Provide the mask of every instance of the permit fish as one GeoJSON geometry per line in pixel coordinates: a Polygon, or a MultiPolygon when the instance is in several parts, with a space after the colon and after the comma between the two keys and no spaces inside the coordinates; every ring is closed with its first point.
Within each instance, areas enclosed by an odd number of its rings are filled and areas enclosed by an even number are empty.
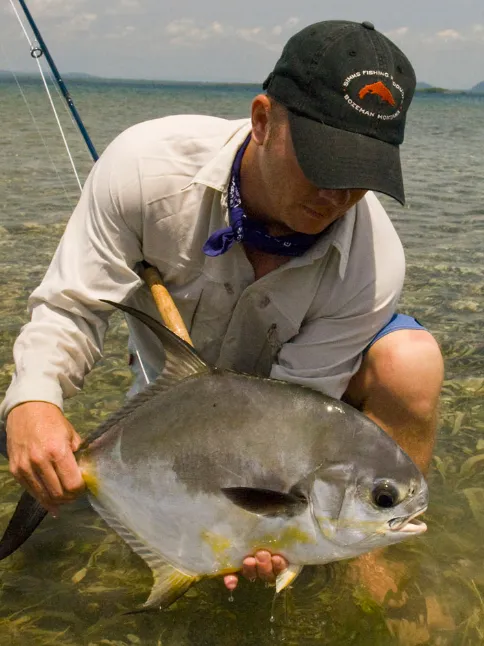
{"type": "MultiPolygon", "coordinates": [[[[210,366],[187,344],[150,316],[125,305],[104,301],[143,321],[161,340],[165,355],[164,370],[157,380],[132,399],[85,440],[76,454],[92,506],[151,568],[155,582],[143,609],[167,607],[199,580],[240,571],[244,558],[262,548],[284,556],[291,565],[275,581],[278,592],[293,582],[305,564],[315,565],[345,559],[422,534],[427,526],[417,518],[428,506],[428,490],[424,477],[406,453],[381,428],[351,406],[306,387],[277,380],[252,376],[210,366]]],[[[23,510],[15,512],[7,533],[10,547],[2,552],[4,540],[0,541],[0,554],[12,553],[27,536],[16,537],[18,527],[36,528],[39,521],[39,505],[30,497],[33,520],[24,519],[30,498],[24,494],[23,510]]]]}

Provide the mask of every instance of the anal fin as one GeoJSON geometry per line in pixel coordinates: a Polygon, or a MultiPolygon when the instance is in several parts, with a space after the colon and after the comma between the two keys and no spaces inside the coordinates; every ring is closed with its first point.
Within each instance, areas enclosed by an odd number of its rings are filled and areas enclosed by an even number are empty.
{"type": "Polygon", "coordinates": [[[187,591],[191,585],[199,581],[201,577],[195,574],[190,574],[180,570],[164,560],[162,556],[156,553],[138,537],[123,525],[117,517],[105,507],[93,496],[89,494],[89,499],[93,507],[98,513],[145,562],[150,567],[154,579],[154,583],[150,594],[146,602],[138,609],[132,613],[141,612],[152,609],[161,609],[166,608],[173,603],[187,591]]]}
{"type": "Polygon", "coordinates": [[[177,569],[165,562],[160,562],[156,570],[152,570],[154,580],[154,584],[149,597],[143,605],[143,609],[159,608],[160,609],[168,607],[184,594],[191,586],[198,581],[200,577],[189,575],[177,569]]]}
{"type": "Polygon", "coordinates": [[[279,593],[294,582],[294,581],[303,569],[303,565],[297,565],[293,564],[288,566],[285,570],[278,575],[276,579],[276,593],[279,593]]]}

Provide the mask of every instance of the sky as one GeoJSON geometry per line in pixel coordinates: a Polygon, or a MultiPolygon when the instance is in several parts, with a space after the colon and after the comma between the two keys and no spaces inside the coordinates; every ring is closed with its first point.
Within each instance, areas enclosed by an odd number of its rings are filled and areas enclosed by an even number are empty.
{"type": "MultiPolygon", "coordinates": [[[[319,20],[340,19],[372,22],[404,51],[413,63],[419,80],[437,86],[454,89],[467,89],[484,80],[484,0],[403,0],[399,2],[384,0],[262,0],[170,0],[26,0],[61,73],[79,72],[108,77],[137,78],[190,81],[262,82],[274,65],[287,39],[301,28],[319,20]]],[[[19,10],[18,0],[2,0],[0,11],[0,69],[20,71],[36,71],[29,54],[29,46],[9,2],[19,10]]]]}

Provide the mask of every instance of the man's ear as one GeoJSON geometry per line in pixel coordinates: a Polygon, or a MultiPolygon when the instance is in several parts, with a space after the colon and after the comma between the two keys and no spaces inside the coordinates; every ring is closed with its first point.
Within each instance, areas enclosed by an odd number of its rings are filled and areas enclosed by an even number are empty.
{"type": "Polygon", "coordinates": [[[269,132],[269,122],[272,105],[271,100],[266,94],[259,94],[253,99],[251,111],[252,129],[252,140],[259,146],[263,145],[267,139],[269,132]]]}

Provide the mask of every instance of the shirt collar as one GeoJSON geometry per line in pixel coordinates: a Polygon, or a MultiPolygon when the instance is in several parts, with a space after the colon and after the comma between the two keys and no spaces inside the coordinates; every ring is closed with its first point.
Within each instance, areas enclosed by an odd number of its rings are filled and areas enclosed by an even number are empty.
{"type": "MultiPolygon", "coordinates": [[[[199,183],[221,192],[226,192],[230,181],[233,162],[238,150],[242,145],[251,131],[251,123],[250,119],[234,121],[234,130],[230,137],[217,154],[204,166],[198,172],[188,184],[181,190],[185,190],[195,183],[199,183]]],[[[340,255],[339,274],[342,281],[345,277],[357,214],[358,204],[349,210],[345,215],[332,225],[329,231],[318,240],[312,248],[301,257],[291,259],[284,267],[304,266],[322,258],[328,251],[330,246],[336,247],[340,255]]],[[[367,199],[363,196],[362,202],[367,199]]]]}
{"type": "Polygon", "coordinates": [[[233,162],[238,150],[242,145],[251,131],[251,122],[247,119],[234,121],[234,129],[230,137],[216,155],[206,164],[197,173],[193,178],[182,190],[186,190],[194,183],[202,184],[213,189],[224,193],[228,188],[233,162]]]}
{"type": "Polygon", "coordinates": [[[346,272],[356,219],[358,204],[349,210],[345,215],[331,225],[329,229],[320,238],[309,251],[307,251],[302,257],[293,258],[286,264],[281,267],[286,268],[304,266],[308,265],[323,258],[328,252],[330,247],[334,247],[339,253],[340,258],[339,267],[339,275],[342,281],[344,279],[346,272]]]}

